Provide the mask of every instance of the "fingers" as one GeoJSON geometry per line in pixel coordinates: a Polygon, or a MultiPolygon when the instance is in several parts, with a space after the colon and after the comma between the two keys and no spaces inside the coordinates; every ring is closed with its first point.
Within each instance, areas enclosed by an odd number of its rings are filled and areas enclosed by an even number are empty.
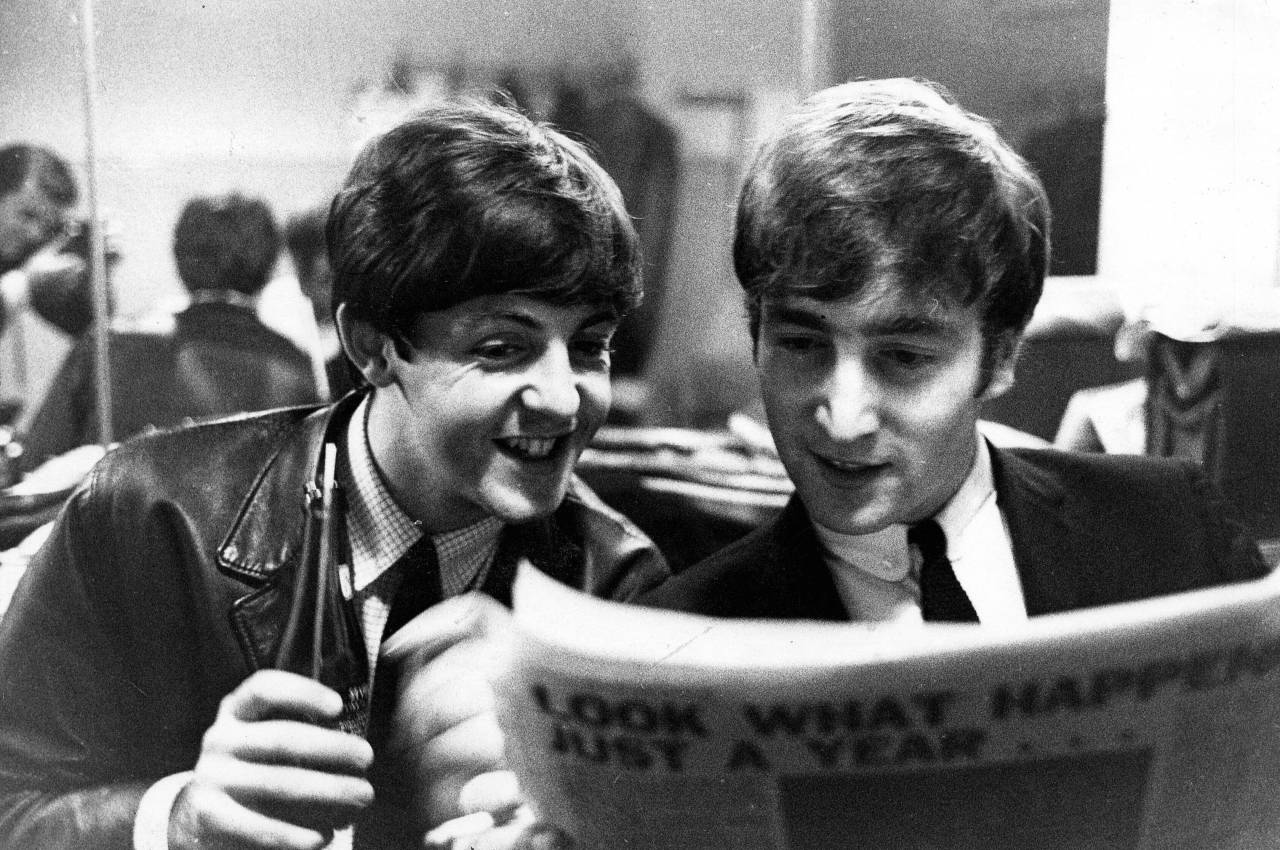
{"type": "Polygon", "coordinates": [[[373,788],[364,776],[373,760],[372,748],[366,740],[328,727],[341,713],[342,701],[336,692],[304,677],[278,671],[258,671],[223,700],[214,724],[206,731],[192,781],[180,798],[183,803],[180,822],[195,846],[218,848],[225,846],[309,848],[323,846],[336,828],[346,825],[373,802],[373,788]]]}
{"type": "Polygon", "coordinates": [[[509,632],[511,612],[491,598],[479,593],[470,593],[445,600],[420,614],[382,644],[381,655],[394,662],[401,663],[408,655],[414,655],[417,663],[426,663],[450,647],[466,639],[491,639],[500,640],[509,632]]]}
{"type": "Polygon", "coordinates": [[[427,666],[414,671],[402,682],[393,729],[395,740],[403,738],[424,743],[460,723],[482,714],[493,715],[496,724],[493,688],[485,677],[476,673],[463,661],[456,665],[442,665],[451,652],[427,666]]]}
{"type": "Polygon", "coordinates": [[[262,814],[242,805],[218,789],[193,782],[179,796],[172,810],[169,845],[171,850],[217,848],[278,848],[282,850],[320,850],[332,839],[333,829],[305,827],[262,814]]]}
{"type": "Polygon", "coordinates": [[[356,736],[307,723],[280,720],[246,723],[231,723],[215,724],[205,735],[204,752],[208,754],[221,753],[249,762],[286,765],[360,776],[366,772],[373,760],[372,748],[367,741],[356,736]]]}
{"type": "Polygon", "coordinates": [[[220,720],[225,715],[239,721],[254,721],[283,718],[319,724],[336,722],[342,710],[342,699],[335,691],[315,681],[296,674],[275,670],[261,670],[253,674],[222,701],[219,713],[220,720]]]}
{"type": "Polygon", "coordinates": [[[509,612],[492,600],[475,594],[448,600],[419,615],[384,645],[384,653],[401,664],[400,690],[389,745],[412,779],[417,790],[415,798],[428,823],[435,824],[462,814],[458,795],[463,786],[476,777],[505,767],[503,737],[496,719],[490,676],[504,665],[503,645],[509,633],[509,612]]]}
{"type": "Polygon", "coordinates": [[[224,756],[201,758],[197,771],[201,784],[216,787],[232,799],[261,811],[273,809],[297,811],[314,810],[321,813],[314,820],[319,823],[346,824],[373,801],[372,785],[361,777],[330,773],[304,768],[247,762],[224,756]]]}
{"type": "Polygon", "coordinates": [[[532,811],[526,807],[520,807],[496,818],[484,813],[477,813],[461,817],[443,824],[427,833],[424,843],[425,850],[516,850],[524,846],[523,842],[531,830],[537,828],[532,811]]]}
{"type": "MultiPolygon", "coordinates": [[[[577,844],[568,833],[554,826],[547,824],[535,824],[523,832],[516,844],[512,850],[575,850],[577,844]]],[[[475,850],[487,850],[478,844],[475,850]]]]}
{"type": "Polygon", "coordinates": [[[262,746],[257,743],[267,733],[254,727],[260,724],[242,724],[237,728],[215,725],[206,736],[205,746],[197,763],[192,784],[198,802],[214,805],[217,813],[229,817],[227,813],[246,808],[265,817],[314,830],[329,831],[352,822],[358,814],[373,803],[374,791],[361,766],[372,760],[367,742],[343,733],[292,722],[269,722],[283,736],[279,744],[262,746]],[[325,752],[325,742],[331,742],[334,752],[325,752]]]}
{"type": "Polygon", "coordinates": [[[426,813],[430,824],[461,814],[458,795],[462,787],[478,775],[505,767],[504,739],[494,714],[492,689],[482,677],[474,675],[446,675],[439,679],[431,675],[431,668],[443,658],[419,671],[406,686],[399,701],[394,719],[390,746],[414,778],[422,811],[426,813]]]}
{"type": "Polygon", "coordinates": [[[476,776],[464,784],[459,793],[459,806],[463,813],[487,812],[496,813],[513,811],[523,803],[516,776],[511,770],[495,770],[476,776]]]}
{"type": "Polygon", "coordinates": [[[543,823],[534,823],[532,814],[526,809],[521,817],[507,824],[486,830],[468,838],[462,842],[453,844],[451,850],[576,850],[577,845],[567,833],[556,827],[543,823]]]}
{"type": "Polygon", "coordinates": [[[478,775],[505,768],[502,734],[488,716],[482,715],[457,725],[422,745],[416,752],[418,803],[428,823],[439,823],[463,814],[460,802],[460,794],[463,787],[478,775]]]}

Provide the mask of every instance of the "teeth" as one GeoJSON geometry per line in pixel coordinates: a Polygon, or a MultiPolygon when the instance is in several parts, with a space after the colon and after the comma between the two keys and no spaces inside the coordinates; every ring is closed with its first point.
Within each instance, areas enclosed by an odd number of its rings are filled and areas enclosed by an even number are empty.
{"type": "Polygon", "coordinates": [[[550,455],[555,445],[555,439],[551,438],[517,437],[509,437],[499,441],[512,450],[534,459],[541,459],[550,455]]]}

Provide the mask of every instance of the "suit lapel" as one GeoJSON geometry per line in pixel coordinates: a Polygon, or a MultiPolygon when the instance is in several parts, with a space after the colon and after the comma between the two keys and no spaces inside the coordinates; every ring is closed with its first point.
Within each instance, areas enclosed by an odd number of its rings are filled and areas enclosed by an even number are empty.
{"type": "Polygon", "coordinates": [[[1015,562],[1021,582],[1028,614],[1032,616],[1069,610],[1093,604],[1090,579],[1099,569],[1099,554],[1094,544],[1095,536],[1088,527],[1088,511],[1067,482],[1032,460],[1034,455],[991,448],[991,454],[998,505],[1008,527],[1015,562]]]}
{"type": "Polygon", "coordinates": [[[315,412],[264,467],[246,497],[242,508],[217,553],[218,568],[257,588],[235,601],[228,615],[252,670],[271,666],[294,599],[294,588],[303,542],[307,499],[319,491],[320,472],[317,461],[322,443],[340,439],[361,394],[354,392],[332,407],[315,412]]]}
{"type": "Polygon", "coordinates": [[[756,574],[748,585],[759,595],[759,602],[764,608],[763,617],[832,620],[848,620],[848,615],[823,556],[807,514],[798,498],[792,497],[781,515],[766,529],[761,540],[761,557],[747,561],[756,574]]]}

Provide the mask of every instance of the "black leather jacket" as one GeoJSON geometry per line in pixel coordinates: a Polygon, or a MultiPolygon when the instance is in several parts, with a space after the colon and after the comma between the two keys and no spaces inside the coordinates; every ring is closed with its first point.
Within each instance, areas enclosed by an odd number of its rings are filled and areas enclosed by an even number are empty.
{"type": "MultiPolygon", "coordinates": [[[[148,785],[166,775],[192,768],[221,699],[253,671],[271,664],[290,605],[305,516],[304,490],[317,477],[316,458],[326,433],[344,427],[359,397],[353,394],[332,407],[290,409],[141,437],[110,453],[71,497],[46,544],[34,559],[0,627],[0,848],[130,848],[135,810],[148,785]]],[[[553,518],[506,529],[492,572],[499,584],[510,579],[517,557],[526,556],[542,569],[599,596],[626,600],[665,578],[666,564],[646,537],[587,490],[576,485],[553,518]]]]}

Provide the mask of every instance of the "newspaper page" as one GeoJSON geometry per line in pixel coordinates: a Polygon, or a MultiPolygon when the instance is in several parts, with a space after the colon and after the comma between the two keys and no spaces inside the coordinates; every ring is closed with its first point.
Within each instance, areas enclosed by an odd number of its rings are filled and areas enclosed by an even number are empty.
{"type": "Polygon", "coordinates": [[[1280,586],[1278,578],[1033,619],[1015,630],[961,625],[886,628],[865,624],[724,620],[627,606],[589,598],[525,567],[517,581],[515,662],[499,689],[499,709],[513,766],[538,816],[567,830],[585,850],[631,848],[827,850],[845,848],[1168,850],[1172,848],[1252,848],[1280,846],[1280,586]]]}

